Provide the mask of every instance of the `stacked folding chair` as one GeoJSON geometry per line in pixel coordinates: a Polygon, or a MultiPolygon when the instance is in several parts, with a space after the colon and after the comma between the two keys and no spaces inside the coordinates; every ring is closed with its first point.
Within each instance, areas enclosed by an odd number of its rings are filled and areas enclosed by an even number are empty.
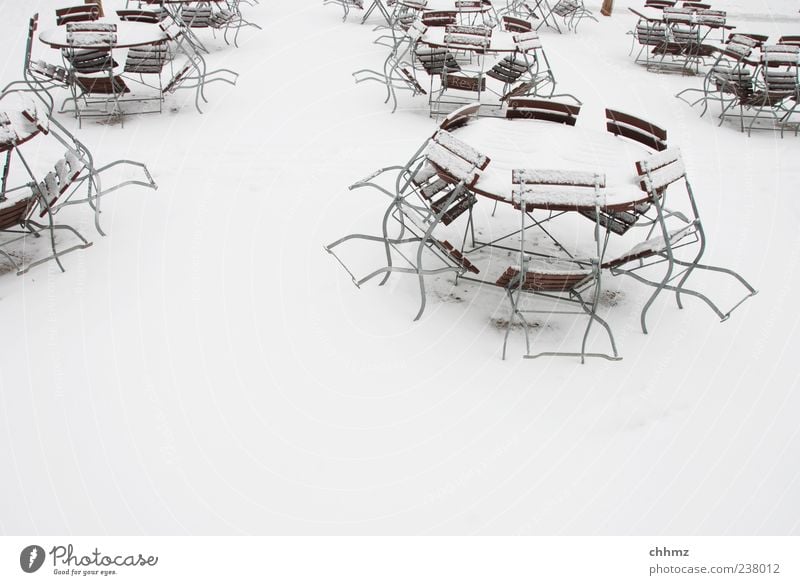
{"type": "Polygon", "coordinates": [[[579,357],[582,364],[586,357],[600,357],[611,360],[620,359],[610,327],[597,313],[601,289],[601,274],[600,265],[604,250],[599,221],[595,222],[593,255],[586,258],[559,258],[526,250],[526,237],[531,213],[538,209],[547,208],[553,201],[580,201],[582,206],[594,207],[594,216],[598,217],[605,200],[604,191],[606,182],[605,175],[575,171],[520,169],[512,172],[512,198],[514,207],[520,210],[520,243],[518,264],[509,266],[495,283],[505,289],[511,309],[503,345],[503,359],[505,359],[509,335],[516,322],[520,322],[524,331],[526,346],[525,358],[535,358],[543,356],[566,356],[579,357]],[[531,352],[530,331],[531,325],[525,315],[530,313],[545,314],[576,314],[586,316],[587,322],[582,337],[579,351],[558,350],[531,352]],[[591,329],[595,323],[602,327],[608,335],[611,353],[586,351],[591,329]],[[578,305],[575,310],[531,308],[525,304],[525,296],[544,298],[564,304],[578,305]]]}
{"type": "Polygon", "coordinates": [[[392,112],[396,111],[398,103],[395,90],[410,90],[413,95],[425,95],[426,91],[421,86],[415,77],[413,64],[410,60],[419,39],[427,28],[419,20],[415,20],[397,41],[384,63],[382,72],[369,69],[363,69],[353,73],[357,84],[368,80],[381,82],[386,86],[387,92],[385,103],[392,99],[393,105],[392,112]]]}
{"type": "Polygon", "coordinates": [[[451,223],[465,213],[470,213],[475,198],[470,189],[489,162],[488,158],[444,129],[458,127],[477,112],[477,107],[469,106],[453,113],[444,120],[439,130],[421,146],[407,164],[382,169],[353,185],[351,189],[371,187],[390,197],[391,201],[383,217],[381,235],[353,234],[343,237],[325,247],[345,269],[358,287],[377,276],[382,276],[381,286],[394,272],[417,275],[421,301],[415,320],[420,318],[426,307],[426,277],[452,273],[457,278],[467,272],[479,273],[478,269],[454,246],[438,236],[438,226],[451,223]],[[350,241],[367,241],[383,244],[387,264],[358,279],[338,254],[338,246],[350,241]],[[393,185],[387,188],[376,183],[377,178],[389,171],[398,171],[393,185]],[[397,233],[389,230],[393,224],[397,233]]]}
{"type": "MultiPolygon", "coordinates": [[[[636,167],[642,190],[648,194],[649,200],[656,212],[656,223],[657,231],[651,230],[650,237],[615,259],[603,263],[602,268],[610,270],[613,275],[626,275],[655,289],[643,307],[640,317],[640,321],[643,332],[648,333],[646,318],[649,310],[662,291],[674,291],[678,307],[683,308],[683,294],[700,299],[723,321],[727,320],[732,312],[748,298],[756,294],[756,290],[737,273],[729,269],[700,263],[705,251],[706,239],[693,191],[679,150],[672,147],[637,163],[636,167]],[[697,271],[726,276],[745,289],[745,295],[736,301],[727,309],[722,309],[705,294],[688,287],[690,277],[697,271]],[[668,205],[668,189],[681,189],[688,198],[689,211],[668,205]],[[654,266],[663,271],[661,277],[652,276],[654,266]]],[[[672,202],[679,194],[669,194],[672,202]]]]}

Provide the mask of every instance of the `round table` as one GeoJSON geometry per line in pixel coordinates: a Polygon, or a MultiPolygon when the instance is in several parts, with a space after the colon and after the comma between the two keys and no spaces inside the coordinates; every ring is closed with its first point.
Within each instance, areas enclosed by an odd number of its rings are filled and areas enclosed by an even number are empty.
{"type": "MultiPolygon", "coordinates": [[[[512,171],[518,169],[577,171],[603,174],[606,178],[605,203],[602,208],[607,211],[625,210],[649,199],[647,193],[640,188],[635,163],[651,155],[650,151],[635,142],[624,140],[600,129],[575,127],[539,120],[480,118],[452,131],[458,138],[491,159],[472,189],[477,194],[512,204],[512,171]]],[[[593,198],[577,199],[566,204],[550,204],[540,206],[545,209],[594,210],[593,198]]]]}
{"type": "MultiPolygon", "coordinates": [[[[159,26],[146,23],[114,21],[117,26],[116,37],[116,42],[111,48],[116,49],[123,49],[144,46],[154,44],[168,40],[168,36],[159,26]]],[[[39,36],[40,41],[56,49],[96,49],[104,46],[96,44],[74,44],[68,42],[68,33],[66,27],[59,27],[42,31],[39,36]]],[[[91,34],[84,31],[77,31],[73,34],[91,34]]]]}

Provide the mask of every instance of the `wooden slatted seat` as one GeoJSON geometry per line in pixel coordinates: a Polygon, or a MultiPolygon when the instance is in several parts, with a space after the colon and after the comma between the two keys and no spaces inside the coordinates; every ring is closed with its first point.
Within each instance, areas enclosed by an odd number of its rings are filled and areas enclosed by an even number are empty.
{"type": "Polygon", "coordinates": [[[475,274],[479,274],[480,270],[456,248],[448,241],[446,240],[441,241],[437,240],[437,243],[442,250],[455,262],[460,265],[466,270],[475,274]]]}
{"type": "Polygon", "coordinates": [[[86,94],[115,95],[125,94],[131,91],[121,76],[117,75],[111,77],[83,77],[79,76],[75,78],[76,85],[86,94]]]}
{"type": "Polygon", "coordinates": [[[515,53],[510,56],[506,56],[493,66],[486,74],[489,77],[493,78],[506,84],[512,84],[519,80],[524,74],[530,70],[531,65],[531,61],[524,56],[515,53]]]}
{"type": "Polygon", "coordinates": [[[433,48],[429,50],[416,50],[415,55],[427,74],[431,76],[439,75],[445,70],[453,72],[462,69],[451,52],[443,48],[433,48]]]}
{"type": "Polygon", "coordinates": [[[126,73],[145,74],[153,74],[160,75],[168,59],[168,51],[165,43],[160,43],[149,47],[130,49],[126,58],[124,70],[126,73]]]}
{"type": "Polygon", "coordinates": [[[519,288],[524,291],[549,292],[567,292],[576,288],[591,278],[593,273],[591,269],[572,269],[564,268],[560,270],[545,271],[529,270],[525,272],[524,279],[520,283],[520,276],[521,272],[518,266],[509,266],[496,282],[496,285],[505,288],[519,288]]]}

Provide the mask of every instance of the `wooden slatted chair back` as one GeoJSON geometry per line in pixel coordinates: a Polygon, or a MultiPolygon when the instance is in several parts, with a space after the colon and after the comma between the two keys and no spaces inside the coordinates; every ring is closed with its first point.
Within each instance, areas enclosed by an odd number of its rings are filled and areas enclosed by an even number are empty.
{"type": "Polygon", "coordinates": [[[527,20],[509,16],[502,16],[502,25],[504,30],[508,32],[521,33],[530,32],[534,29],[532,23],[527,20]]]}
{"type": "Polygon", "coordinates": [[[508,106],[506,113],[506,118],[511,119],[533,119],[546,121],[575,126],[581,107],[578,105],[567,104],[550,100],[527,98],[510,98],[507,100],[508,106]]]}
{"type": "Polygon", "coordinates": [[[636,162],[636,168],[641,189],[653,196],[658,196],[670,185],[686,177],[686,170],[679,148],[672,148],[660,152],[648,158],[636,162]]]}
{"type": "Polygon", "coordinates": [[[606,182],[605,174],[580,171],[572,171],[541,169],[514,169],[512,173],[512,206],[529,212],[535,209],[581,209],[602,207],[606,182]]]}
{"type": "Polygon", "coordinates": [[[452,183],[458,183],[463,182],[465,186],[470,187],[476,182],[481,171],[486,168],[490,161],[489,157],[481,153],[468,144],[462,141],[447,131],[438,131],[432,140],[427,150],[426,155],[428,162],[432,164],[441,178],[452,183]]]}
{"type": "Polygon", "coordinates": [[[456,109],[445,117],[440,124],[439,129],[444,130],[449,132],[465,125],[473,118],[478,116],[480,109],[480,104],[467,104],[456,109]]]}
{"type": "Polygon", "coordinates": [[[486,91],[486,81],[485,77],[475,77],[462,75],[454,73],[444,73],[442,76],[442,84],[443,88],[475,93],[480,93],[486,91]]]}
{"type": "Polygon", "coordinates": [[[427,11],[422,14],[421,18],[424,25],[428,27],[445,27],[449,25],[457,25],[457,17],[458,13],[455,11],[427,11]]]}
{"type": "Polygon", "coordinates": [[[675,6],[678,0],[645,0],[645,7],[649,8],[662,9],[675,6]]]}
{"type": "Polygon", "coordinates": [[[90,22],[98,20],[100,16],[100,10],[98,5],[94,4],[86,4],[77,6],[62,8],[55,11],[57,26],[62,26],[70,23],[81,22],[90,22]]]}
{"type": "Polygon", "coordinates": [[[212,14],[212,8],[209,6],[195,6],[193,7],[185,7],[181,12],[181,18],[185,25],[191,28],[208,28],[211,26],[212,14]]]}
{"type": "Polygon", "coordinates": [[[756,48],[761,46],[769,40],[769,36],[760,34],[739,32],[735,32],[728,35],[727,43],[731,42],[734,38],[739,37],[743,37],[753,42],[752,47],[756,48]]]}
{"type": "Polygon", "coordinates": [[[727,16],[727,12],[720,10],[704,9],[698,11],[696,15],[696,23],[703,26],[715,28],[726,26],[727,16]]]}
{"type": "Polygon", "coordinates": [[[117,11],[117,15],[121,21],[146,23],[151,24],[157,24],[163,21],[166,15],[161,11],[151,10],[122,9],[117,11]]]}
{"type": "Polygon", "coordinates": [[[640,143],[657,151],[662,151],[667,149],[667,131],[664,129],[640,118],[618,111],[610,109],[606,109],[607,126],[607,131],[615,135],[625,137],[640,143]]]}

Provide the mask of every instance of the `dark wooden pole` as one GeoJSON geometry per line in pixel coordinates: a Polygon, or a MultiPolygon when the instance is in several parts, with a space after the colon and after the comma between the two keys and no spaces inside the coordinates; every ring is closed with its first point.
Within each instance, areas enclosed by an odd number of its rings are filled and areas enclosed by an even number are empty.
{"type": "Polygon", "coordinates": [[[604,0],[601,10],[601,14],[605,16],[611,16],[613,8],[613,0],[604,0]]]}
{"type": "Polygon", "coordinates": [[[104,12],[103,7],[102,0],[84,0],[86,5],[87,4],[94,4],[98,5],[99,9],[99,15],[100,17],[104,17],[104,12]]]}

